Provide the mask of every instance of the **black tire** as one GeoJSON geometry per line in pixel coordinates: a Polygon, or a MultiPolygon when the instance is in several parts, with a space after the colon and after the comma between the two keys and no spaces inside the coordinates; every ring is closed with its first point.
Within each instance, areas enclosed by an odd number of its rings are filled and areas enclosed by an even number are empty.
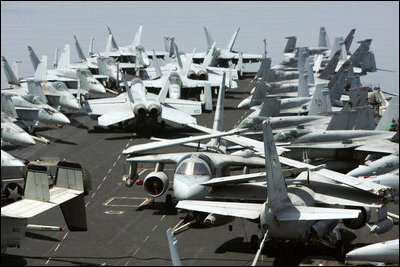
{"type": "Polygon", "coordinates": [[[167,205],[167,206],[171,207],[172,205],[172,195],[171,194],[167,194],[166,197],[165,201],[167,205]]]}

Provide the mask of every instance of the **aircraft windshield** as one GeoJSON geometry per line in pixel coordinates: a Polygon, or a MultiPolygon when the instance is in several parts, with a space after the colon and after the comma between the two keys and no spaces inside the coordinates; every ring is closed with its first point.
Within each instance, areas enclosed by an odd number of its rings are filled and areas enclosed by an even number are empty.
{"type": "Polygon", "coordinates": [[[190,162],[186,162],[181,165],[176,172],[176,174],[191,175],[211,175],[207,167],[204,163],[198,162],[192,162],[188,161],[190,162]]]}

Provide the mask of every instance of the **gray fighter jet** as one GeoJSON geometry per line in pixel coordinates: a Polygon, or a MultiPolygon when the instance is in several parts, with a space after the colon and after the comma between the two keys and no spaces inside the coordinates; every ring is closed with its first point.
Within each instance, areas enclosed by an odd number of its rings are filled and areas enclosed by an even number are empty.
{"type": "Polygon", "coordinates": [[[191,123],[196,123],[196,119],[190,115],[197,115],[201,114],[201,103],[196,101],[182,100],[171,100],[166,98],[170,84],[168,79],[158,95],[148,93],[143,83],[140,79],[133,79],[130,88],[125,79],[126,92],[112,98],[105,98],[89,100],[85,100],[85,111],[92,117],[97,116],[99,125],[106,126],[118,123],[127,123],[135,121],[138,122],[144,122],[148,120],[158,123],[164,121],[173,122],[185,125],[191,123]]]}

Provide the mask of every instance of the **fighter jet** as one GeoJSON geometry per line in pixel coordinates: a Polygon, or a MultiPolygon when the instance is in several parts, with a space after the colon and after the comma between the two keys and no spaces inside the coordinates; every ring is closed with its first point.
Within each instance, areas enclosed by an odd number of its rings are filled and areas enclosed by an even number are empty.
{"type": "Polygon", "coordinates": [[[54,107],[58,108],[63,107],[68,109],[77,110],[81,109],[78,99],[74,97],[63,82],[47,82],[46,74],[47,66],[47,56],[43,56],[36,69],[33,77],[29,77],[19,80],[17,78],[15,74],[11,69],[6,59],[2,57],[3,66],[5,71],[8,82],[13,89],[8,92],[11,92],[21,94],[26,94],[30,93],[37,96],[41,97],[42,101],[49,104],[54,107]],[[41,86],[32,87],[33,91],[29,91],[28,85],[27,81],[31,81],[40,82],[41,86]]]}
{"type": "MultiPolygon", "coordinates": [[[[70,123],[70,121],[65,115],[49,105],[44,102],[41,97],[30,94],[18,94],[11,91],[13,90],[2,90],[2,102],[12,102],[16,109],[18,114],[21,113],[26,113],[25,110],[31,110],[29,109],[39,110],[38,115],[38,121],[48,124],[59,124],[61,125],[70,123]]],[[[37,86],[41,85],[37,82],[28,81],[28,89],[37,86]]],[[[27,114],[21,114],[21,117],[24,118],[27,114]]]]}
{"type": "MultiPolygon", "coordinates": [[[[51,227],[42,227],[28,224],[29,219],[47,210],[59,205],[62,211],[69,230],[72,231],[87,231],[86,214],[84,204],[84,176],[80,164],[65,162],[59,162],[58,167],[57,176],[55,180],[55,186],[49,189],[49,179],[45,167],[39,166],[28,166],[23,199],[2,207],[1,210],[1,245],[2,253],[5,253],[7,247],[20,247],[20,240],[24,238],[27,229],[32,229],[43,228],[54,229],[51,227]]],[[[60,226],[56,229],[60,231],[60,226]]]]}
{"type": "Polygon", "coordinates": [[[117,97],[86,100],[85,105],[86,112],[91,116],[98,116],[98,125],[107,126],[118,123],[120,124],[132,122],[132,118],[135,122],[142,123],[148,120],[157,123],[164,121],[173,122],[185,125],[191,123],[196,123],[196,119],[190,115],[197,115],[201,114],[201,103],[196,101],[182,100],[171,100],[166,98],[170,84],[168,79],[158,95],[147,92],[146,88],[140,79],[136,78],[132,80],[130,88],[125,79],[126,92],[119,95],[117,97]]]}
{"type": "MultiPolygon", "coordinates": [[[[118,58],[118,62],[127,62],[136,63],[136,64],[140,63],[142,67],[146,67],[150,65],[149,58],[152,58],[152,55],[147,53],[144,48],[141,44],[142,32],[143,27],[140,24],[138,31],[135,35],[132,44],[123,47],[119,47],[116,42],[112,33],[110,27],[107,27],[109,32],[108,39],[105,51],[98,53],[103,56],[118,58]],[[142,58],[139,63],[136,59],[138,57],[142,58]]],[[[155,52],[156,56],[163,58],[168,54],[164,52],[155,52]]]]}
{"type": "MultiPolygon", "coordinates": [[[[72,68],[70,62],[70,47],[67,43],[60,54],[58,59],[57,68],[48,70],[47,69],[46,76],[47,81],[60,81],[68,83],[69,82],[80,82],[80,87],[85,90],[95,93],[106,93],[104,86],[97,80],[96,80],[88,69],[80,69],[72,68]]],[[[32,48],[28,46],[29,55],[33,66],[35,70],[38,66],[39,60],[32,48]]]]}
{"type": "MultiPolygon", "coordinates": [[[[214,53],[218,54],[217,55],[217,60],[214,66],[229,67],[229,61],[234,62],[232,63],[237,64],[239,60],[239,55],[240,53],[233,50],[233,46],[240,28],[238,28],[234,33],[226,49],[216,47],[214,53]]],[[[262,55],[255,54],[251,54],[243,53],[241,56],[243,63],[258,62],[262,60],[262,55]]],[[[204,26],[204,29],[207,41],[208,49],[211,49],[214,42],[206,26],[204,26]]],[[[193,58],[195,62],[201,62],[204,60],[207,53],[199,53],[195,54],[193,58]]]]}
{"type": "Polygon", "coordinates": [[[26,132],[20,127],[14,123],[12,119],[4,112],[2,110],[1,115],[1,138],[2,142],[5,141],[10,143],[13,144],[25,146],[27,145],[31,145],[35,144],[35,142],[31,135],[26,132]]]}
{"type": "MultiPolygon", "coordinates": [[[[182,95],[188,95],[188,91],[191,91],[196,88],[204,88],[204,91],[206,90],[206,84],[210,84],[211,87],[219,87],[222,80],[222,73],[214,71],[209,71],[205,68],[200,66],[191,69],[193,52],[191,56],[187,57],[185,62],[183,63],[175,45],[175,53],[177,64],[171,63],[164,67],[164,71],[159,67],[156,59],[154,60],[156,77],[152,75],[155,79],[144,80],[143,82],[146,87],[161,88],[165,82],[165,80],[173,74],[175,78],[174,84],[179,85],[180,91],[169,92],[170,98],[177,99],[181,98],[182,95]],[[201,79],[197,78],[201,77],[201,79]]],[[[232,80],[232,76],[226,75],[224,80],[226,85],[232,88],[237,88],[237,83],[232,80]]],[[[199,99],[203,98],[206,92],[201,92],[196,95],[199,99]]],[[[151,72],[151,70],[147,70],[145,71],[151,72]]]]}
{"type": "MultiPolygon", "coordinates": [[[[337,205],[328,205],[324,207],[316,207],[316,201],[313,197],[309,198],[303,197],[313,195],[310,189],[296,185],[292,187],[286,185],[282,175],[282,171],[269,122],[267,121],[264,126],[265,156],[267,187],[267,201],[263,204],[250,203],[218,202],[185,200],[179,201],[176,207],[196,211],[213,213],[228,216],[235,216],[254,220],[259,218],[260,222],[260,226],[264,236],[262,243],[266,240],[267,237],[278,242],[284,240],[319,242],[334,245],[335,240],[326,239],[327,235],[334,229],[337,224],[339,219],[351,221],[354,221],[361,216],[359,209],[352,209],[330,208],[337,205]],[[308,234],[314,231],[314,235],[308,234]]],[[[336,204],[340,203],[340,199],[338,199],[336,204]]]]}

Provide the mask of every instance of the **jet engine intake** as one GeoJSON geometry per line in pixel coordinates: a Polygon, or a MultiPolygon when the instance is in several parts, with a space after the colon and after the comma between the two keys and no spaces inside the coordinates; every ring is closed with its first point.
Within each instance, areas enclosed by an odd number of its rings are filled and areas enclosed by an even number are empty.
{"type": "Polygon", "coordinates": [[[169,181],[167,176],[164,172],[158,171],[160,172],[152,172],[148,174],[145,178],[143,182],[144,190],[147,195],[153,198],[159,197],[163,195],[165,193],[169,186],[169,181]]]}
{"type": "Polygon", "coordinates": [[[366,207],[359,207],[347,206],[344,208],[353,209],[357,209],[361,210],[361,212],[358,218],[352,219],[343,219],[342,221],[345,226],[351,229],[359,229],[363,227],[370,219],[371,215],[371,211],[370,208],[366,207]]]}

